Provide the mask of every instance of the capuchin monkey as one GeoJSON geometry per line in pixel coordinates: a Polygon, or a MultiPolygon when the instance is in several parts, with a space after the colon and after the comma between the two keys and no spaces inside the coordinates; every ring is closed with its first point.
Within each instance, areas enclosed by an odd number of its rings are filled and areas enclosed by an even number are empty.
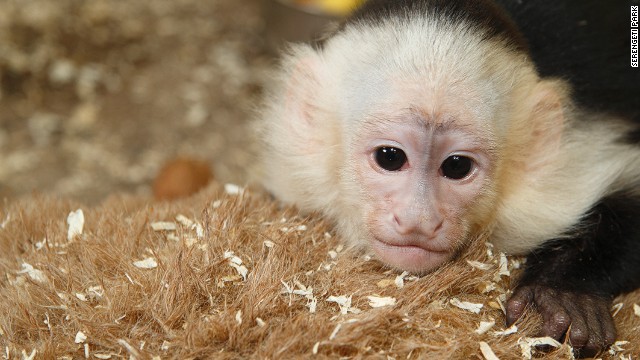
{"type": "Polygon", "coordinates": [[[505,307],[508,326],[521,317],[527,306],[534,306],[543,317],[542,336],[568,340],[580,356],[594,355],[615,341],[616,333],[610,310],[613,297],[640,287],[640,70],[631,67],[630,1],[561,1],[553,3],[540,0],[371,0],[318,43],[294,45],[284,59],[277,86],[268,99],[260,123],[263,148],[264,186],[282,201],[295,204],[303,211],[319,211],[335,222],[339,234],[351,244],[374,252],[381,261],[395,268],[424,274],[453,259],[470,242],[487,232],[498,249],[511,254],[527,254],[526,270],[505,307]]]}

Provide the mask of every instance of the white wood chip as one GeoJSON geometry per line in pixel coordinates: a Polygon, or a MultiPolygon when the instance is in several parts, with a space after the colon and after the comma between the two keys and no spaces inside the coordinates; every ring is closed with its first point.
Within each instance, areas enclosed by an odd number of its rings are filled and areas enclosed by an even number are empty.
{"type": "Polygon", "coordinates": [[[87,360],[90,356],[90,350],[89,345],[88,343],[84,343],[84,351],[85,357],[87,360]]]}
{"type": "Polygon", "coordinates": [[[333,302],[339,305],[340,310],[341,314],[345,315],[349,312],[355,313],[359,313],[360,311],[359,309],[352,307],[351,306],[352,297],[343,295],[341,296],[329,296],[326,300],[326,301],[331,302],[333,302]]]}
{"type": "Polygon", "coordinates": [[[155,231],[174,231],[177,229],[177,225],[173,222],[161,221],[159,222],[154,222],[150,224],[152,229],[155,231]]]}
{"type": "Polygon", "coordinates": [[[258,317],[256,319],[256,324],[260,327],[264,327],[266,326],[266,322],[262,319],[258,317]]]}
{"type": "Polygon", "coordinates": [[[342,324],[338,324],[334,329],[329,338],[329,340],[333,340],[336,337],[342,326],[342,324]]]}
{"type": "Polygon", "coordinates": [[[9,222],[10,222],[11,218],[10,214],[7,214],[5,218],[3,220],[1,224],[0,222],[0,228],[4,229],[9,222]]]}
{"type": "Polygon", "coordinates": [[[235,316],[236,323],[237,322],[240,326],[242,323],[242,311],[240,310],[238,310],[235,316]]]}
{"type": "Polygon", "coordinates": [[[305,231],[307,230],[307,226],[305,225],[300,225],[296,227],[296,230],[299,231],[305,231]]]}
{"type": "Polygon", "coordinates": [[[194,225],[194,221],[181,214],[178,214],[176,217],[176,221],[186,227],[191,227],[194,225]]]}
{"type": "Polygon", "coordinates": [[[634,313],[635,315],[640,317],[640,305],[634,303],[633,307],[634,311],[634,313]]]}
{"type": "Polygon", "coordinates": [[[492,328],[495,324],[495,320],[490,320],[492,321],[481,321],[478,327],[474,332],[479,335],[481,335],[485,333],[492,328]]]}
{"type": "Polygon", "coordinates": [[[394,306],[396,303],[396,299],[392,297],[383,297],[371,296],[367,296],[368,301],[369,299],[369,304],[372,308],[376,308],[388,306],[394,306]]]}
{"type": "Polygon", "coordinates": [[[221,206],[222,202],[221,200],[217,200],[212,203],[212,207],[215,209],[215,208],[219,208],[221,206]]]}
{"type": "Polygon", "coordinates": [[[165,340],[165,342],[164,340],[161,346],[161,350],[166,351],[170,349],[170,344],[169,342],[165,340]]]}
{"type": "Polygon", "coordinates": [[[139,268],[146,269],[153,269],[157,267],[158,266],[157,262],[154,258],[148,257],[148,258],[141,260],[133,262],[133,265],[139,268]]]}
{"type": "Polygon", "coordinates": [[[241,195],[244,191],[245,190],[241,187],[237,185],[228,183],[224,185],[225,192],[230,195],[241,195]]]}
{"type": "Polygon", "coordinates": [[[508,268],[508,260],[505,253],[500,253],[499,268],[499,275],[504,276],[510,276],[510,272],[508,268]]]}
{"type": "Polygon", "coordinates": [[[230,251],[228,250],[224,252],[224,258],[227,259],[232,263],[239,265],[241,265],[243,262],[239,257],[235,255],[233,251],[230,251]]]}
{"type": "Polygon", "coordinates": [[[275,245],[275,243],[271,241],[267,240],[266,240],[262,242],[264,243],[263,244],[268,248],[273,248],[275,245]]]}
{"type": "Polygon", "coordinates": [[[471,303],[472,302],[460,301],[460,300],[456,298],[452,298],[449,302],[453,305],[464,310],[466,310],[474,313],[479,314],[481,309],[483,308],[483,304],[471,303]]]}
{"type": "Polygon", "coordinates": [[[76,298],[77,298],[82,301],[85,302],[87,301],[87,299],[85,295],[81,293],[77,293],[75,294],[76,298]]]}
{"type": "Polygon", "coordinates": [[[27,356],[26,350],[22,350],[21,355],[22,353],[22,360],[32,360],[36,357],[35,356],[37,353],[36,349],[33,349],[31,353],[28,355],[27,356]]]}
{"type": "Polygon", "coordinates": [[[316,342],[313,347],[312,352],[315,355],[319,354],[318,353],[319,348],[320,344],[320,342],[316,342]]]}
{"type": "Polygon", "coordinates": [[[479,344],[481,352],[486,360],[499,360],[499,359],[495,354],[489,345],[485,342],[480,341],[479,344]]]}
{"type": "Polygon", "coordinates": [[[495,336],[505,336],[517,333],[518,329],[519,328],[515,325],[512,325],[512,326],[504,330],[500,331],[494,331],[493,334],[495,336]]]}
{"type": "Polygon", "coordinates": [[[80,344],[80,343],[84,343],[86,341],[87,337],[82,331],[78,331],[75,337],[75,343],[80,344]]]}
{"type": "Polygon", "coordinates": [[[624,306],[624,303],[617,303],[613,305],[611,309],[613,318],[614,317],[617,316],[620,311],[624,306]]]}
{"type": "Polygon", "coordinates": [[[407,275],[409,275],[409,273],[405,271],[404,272],[396,277],[394,283],[397,288],[403,288],[404,286],[404,280],[407,275]]]}
{"type": "Polygon", "coordinates": [[[234,263],[230,263],[229,265],[233,267],[243,279],[243,280],[247,280],[248,270],[245,266],[241,265],[238,265],[234,263]]]}
{"type": "Polygon", "coordinates": [[[518,339],[518,344],[520,345],[523,358],[528,360],[532,359],[532,351],[534,347],[542,345],[546,345],[559,348],[562,344],[550,337],[542,337],[532,338],[526,337],[524,338],[518,339]]]}
{"type": "Polygon", "coordinates": [[[98,359],[105,360],[111,359],[112,358],[112,354],[105,354],[99,353],[95,353],[92,355],[98,359]]]}
{"type": "Polygon", "coordinates": [[[489,270],[493,267],[491,266],[493,265],[484,263],[477,261],[471,260],[467,260],[467,263],[474,268],[476,268],[484,271],[489,270]]]}
{"type": "Polygon", "coordinates": [[[22,270],[21,270],[16,273],[21,274],[25,273],[34,281],[40,283],[45,283],[49,280],[48,279],[44,273],[40,270],[36,269],[31,265],[27,263],[22,263],[22,270]]]}
{"type": "Polygon", "coordinates": [[[84,215],[82,209],[78,209],[69,213],[67,218],[68,230],[68,241],[72,241],[76,236],[82,235],[85,220],[84,215]]]}
{"type": "Polygon", "coordinates": [[[614,355],[619,352],[625,351],[626,350],[622,347],[624,346],[630,343],[628,342],[630,341],[616,341],[615,343],[611,345],[609,350],[609,354],[613,356],[614,355]]]}

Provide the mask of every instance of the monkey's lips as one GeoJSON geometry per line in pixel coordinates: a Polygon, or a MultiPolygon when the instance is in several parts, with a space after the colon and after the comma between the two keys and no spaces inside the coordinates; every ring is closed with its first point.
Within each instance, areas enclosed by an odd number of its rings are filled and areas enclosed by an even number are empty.
{"type": "Polygon", "coordinates": [[[427,272],[433,270],[449,260],[453,256],[453,251],[449,248],[436,243],[435,241],[415,241],[399,242],[384,240],[374,237],[371,245],[374,251],[380,259],[385,263],[396,268],[412,272],[427,272]]]}

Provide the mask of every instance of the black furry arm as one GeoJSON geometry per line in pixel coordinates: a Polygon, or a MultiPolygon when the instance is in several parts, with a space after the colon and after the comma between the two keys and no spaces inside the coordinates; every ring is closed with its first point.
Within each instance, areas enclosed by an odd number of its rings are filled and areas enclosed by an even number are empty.
{"type": "Polygon", "coordinates": [[[574,238],[550,241],[529,255],[524,274],[507,305],[507,321],[512,324],[520,317],[528,304],[534,304],[544,318],[543,335],[560,339],[569,331],[569,340],[582,356],[595,354],[615,341],[615,328],[610,313],[610,307],[613,297],[640,287],[640,197],[626,194],[616,194],[603,198],[583,220],[580,231],[574,238]]]}

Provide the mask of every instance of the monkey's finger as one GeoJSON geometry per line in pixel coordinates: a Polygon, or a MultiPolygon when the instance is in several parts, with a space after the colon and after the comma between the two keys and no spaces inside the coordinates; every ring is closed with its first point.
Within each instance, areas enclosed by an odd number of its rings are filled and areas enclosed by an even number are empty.
{"type": "Polygon", "coordinates": [[[506,316],[507,326],[513,325],[523,315],[527,305],[533,302],[534,294],[533,289],[527,286],[516,288],[514,293],[507,302],[506,307],[506,316]]]}
{"type": "MultiPolygon", "coordinates": [[[[542,336],[548,336],[557,340],[560,341],[567,332],[573,321],[571,312],[566,308],[556,292],[550,289],[544,288],[536,291],[534,300],[538,310],[543,318],[542,336]]],[[[586,325],[582,324],[578,324],[578,327],[586,328],[586,325]]]]}

